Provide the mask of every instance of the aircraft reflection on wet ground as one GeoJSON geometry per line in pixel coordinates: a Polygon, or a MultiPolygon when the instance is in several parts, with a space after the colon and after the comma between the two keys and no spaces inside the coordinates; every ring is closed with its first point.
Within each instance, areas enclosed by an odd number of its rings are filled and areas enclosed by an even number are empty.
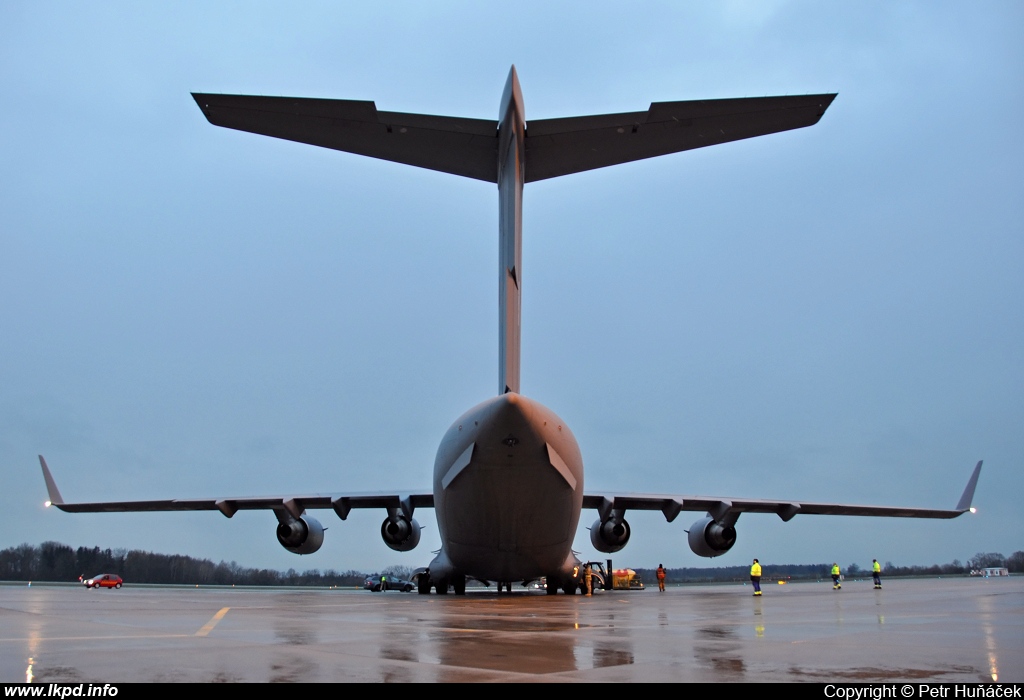
{"type": "Polygon", "coordinates": [[[664,594],[601,593],[591,598],[522,593],[500,596],[486,591],[461,597],[380,595],[358,591],[126,588],[117,596],[90,597],[74,587],[0,586],[0,681],[187,681],[394,681],[398,682],[517,681],[901,681],[969,682],[1024,681],[1024,577],[1002,579],[887,580],[884,592],[852,582],[836,593],[826,584],[794,584],[767,590],[764,598],[749,597],[749,586],[672,587],[664,594]]]}

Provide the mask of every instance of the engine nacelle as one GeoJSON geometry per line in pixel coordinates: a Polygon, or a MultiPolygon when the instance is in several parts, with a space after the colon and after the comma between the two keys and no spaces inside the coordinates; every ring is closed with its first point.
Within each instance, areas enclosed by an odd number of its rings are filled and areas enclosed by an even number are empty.
{"type": "Polygon", "coordinates": [[[631,532],[628,523],[624,520],[617,521],[610,519],[603,521],[599,519],[590,527],[591,541],[594,548],[603,553],[614,553],[620,551],[628,543],[631,532]]]}
{"type": "Polygon", "coordinates": [[[316,552],[322,546],[324,535],[324,528],[316,519],[308,515],[303,515],[299,518],[280,522],[275,533],[280,544],[289,551],[296,554],[310,554],[316,552]]]}
{"type": "Polygon", "coordinates": [[[710,515],[695,522],[688,531],[688,542],[691,549],[697,555],[705,557],[715,557],[724,554],[736,543],[736,529],[731,525],[725,525],[714,520],[710,515]]]}
{"type": "Polygon", "coordinates": [[[421,535],[421,527],[415,519],[410,519],[400,516],[396,518],[386,518],[383,522],[381,528],[381,536],[387,546],[393,550],[401,552],[410,551],[418,545],[421,535]]]}

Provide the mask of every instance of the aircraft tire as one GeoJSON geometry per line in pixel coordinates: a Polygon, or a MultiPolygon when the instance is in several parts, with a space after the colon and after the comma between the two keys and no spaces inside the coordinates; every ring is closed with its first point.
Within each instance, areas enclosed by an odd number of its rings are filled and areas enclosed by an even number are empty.
{"type": "Polygon", "coordinates": [[[455,595],[465,595],[466,591],[466,578],[463,574],[455,577],[452,583],[455,595]]]}

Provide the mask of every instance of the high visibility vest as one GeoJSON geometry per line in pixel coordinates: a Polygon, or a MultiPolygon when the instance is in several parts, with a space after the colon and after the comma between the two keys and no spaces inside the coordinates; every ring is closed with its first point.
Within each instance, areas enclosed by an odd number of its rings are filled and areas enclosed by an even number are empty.
{"type": "Polygon", "coordinates": [[[840,569],[838,565],[837,564],[832,567],[831,571],[831,575],[836,576],[840,574],[840,569]]]}
{"type": "Polygon", "coordinates": [[[756,577],[760,577],[762,573],[762,569],[759,563],[755,563],[751,566],[750,575],[756,577]]]}
{"type": "Polygon", "coordinates": [[[878,573],[880,572],[881,568],[880,564],[876,561],[873,564],[873,572],[878,573]]]}

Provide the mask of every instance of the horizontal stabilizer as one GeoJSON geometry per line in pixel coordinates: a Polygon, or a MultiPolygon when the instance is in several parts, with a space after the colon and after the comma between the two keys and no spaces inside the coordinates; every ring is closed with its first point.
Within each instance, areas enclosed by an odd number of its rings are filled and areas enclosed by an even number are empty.
{"type": "MultiPolygon", "coordinates": [[[[192,95],[210,123],[215,125],[497,183],[498,142],[496,121],[479,119],[379,111],[373,101],[231,95],[196,93],[192,95]]],[[[528,121],[525,142],[525,183],[573,173],[814,125],[836,97],[835,93],[803,96],[724,99],[651,103],[648,111],[528,121]]]]}
{"type": "Polygon", "coordinates": [[[215,125],[425,168],[491,182],[497,181],[497,121],[378,111],[373,101],[207,94],[193,93],[194,98],[209,122],[215,125]]]}
{"type": "Polygon", "coordinates": [[[647,111],[639,112],[530,121],[527,125],[525,182],[531,182],[588,170],[809,126],[816,124],[837,95],[831,94],[801,96],[745,98],[652,103],[647,111]]]}

